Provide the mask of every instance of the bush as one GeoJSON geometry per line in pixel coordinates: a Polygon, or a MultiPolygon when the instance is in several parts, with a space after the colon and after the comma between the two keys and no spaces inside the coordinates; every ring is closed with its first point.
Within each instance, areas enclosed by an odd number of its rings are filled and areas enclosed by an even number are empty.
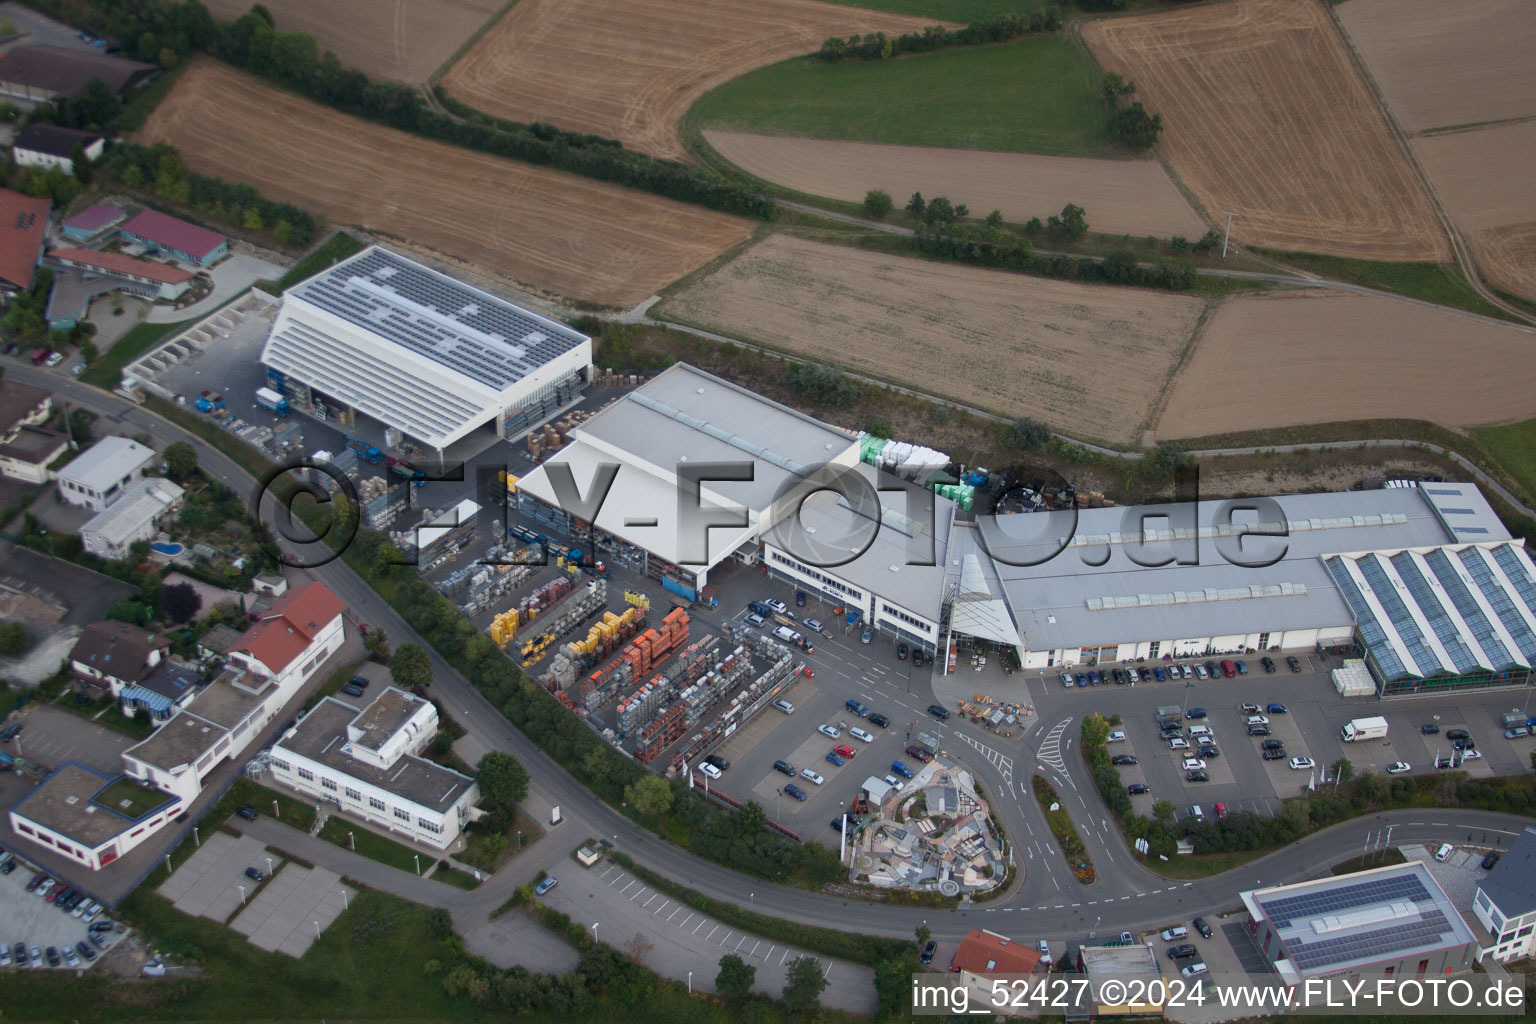
{"type": "Polygon", "coordinates": [[[893,210],[893,198],[884,190],[872,189],[867,192],[863,202],[863,207],[866,215],[875,220],[882,220],[893,210]]]}
{"type": "Polygon", "coordinates": [[[792,364],[785,376],[785,385],[799,397],[811,403],[836,407],[853,405],[863,397],[863,386],[850,378],[835,366],[817,363],[792,364]]]}
{"type": "Polygon", "coordinates": [[[1052,435],[1049,427],[1037,420],[1027,417],[1023,417],[1014,421],[1008,430],[1005,442],[1008,447],[1030,451],[1041,450],[1049,441],[1052,435]]]}
{"type": "Polygon", "coordinates": [[[880,32],[827,39],[815,56],[819,59],[831,63],[847,60],[883,60],[906,54],[932,52],[944,48],[1004,42],[1030,34],[1057,31],[1062,25],[1060,11],[1053,5],[1025,14],[1010,14],[972,23],[960,29],[950,30],[936,25],[927,27],[920,32],[907,33],[893,39],[880,32]]]}

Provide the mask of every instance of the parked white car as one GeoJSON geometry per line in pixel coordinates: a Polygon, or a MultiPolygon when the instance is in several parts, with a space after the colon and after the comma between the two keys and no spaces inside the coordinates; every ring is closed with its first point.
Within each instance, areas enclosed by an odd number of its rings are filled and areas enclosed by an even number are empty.
{"type": "Polygon", "coordinates": [[[841,734],[840,730],[833,726],[826,724],[822,724],[817,727],[819,732],[829,738],[836,739],[840,738],[841,734]]]}
{"type": "Polygon", "coordinates": [[[1207,767],[1206,761],[1202,759],[1193,757],[1186,757],[1182,763],[1182,768],[1187,771],[1203,770],[1207,767]]]}
{"type": "Polygon", "coordinates": [[[1397,761],[1388,765],[1385,770],[1390,775],[1403,774],[1411,771],[1411,764],[1403,761],[1397,761]]]}
{"type": "Polygon", "coordinates": [[[1117,729],[1109,732],[1106,738],[1106,742],[1112,743],[1125,741],[1127,737],[1125,731],[1117,729]]]}
{"type": "Polygon", "coordinates": [[[801,777],[817,785],[822,785],[825,781],[822,775],[809,768],[805,768],[800,771],[801,777]]]}
{"type": "Polygon", "coordinates": [[[706,762],[702,762],[696,766],[697,770],[712,780],[721,778],[722,774],[719,768],[712,764],[706,762]]]}
{"type": "Polygon", "coordinates": [[[1174,737],[1169,740],[1169,747],[1174,750],[1186,750],[1190,748],[1190,741],[1182,737],[1174,737]]]}
{"type": "Polygon", "coordinates": [[[899,778],[893,774],[888,774],[884,777],[883,781],[894,790],[899,791],[903,789],[905,784],[905,780],[899,778]]]}
{"type": "Polygon", "coordinates": [[[1288,763],[1290,768],[1294,770],[1303,770],[1315,768],[1316,763],[1311,757],[1292,757],[1288,763]]]}
{"type": "Polygon", "coordinates": [[[850,736],[865,743],[871,743],[875,739],[874,735],[857,726],[850,729],[850,736]]]}

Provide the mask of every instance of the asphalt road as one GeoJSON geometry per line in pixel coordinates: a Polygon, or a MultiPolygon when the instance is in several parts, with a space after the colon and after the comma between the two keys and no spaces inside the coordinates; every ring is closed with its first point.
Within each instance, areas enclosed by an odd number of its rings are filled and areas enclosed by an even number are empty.
{"type": "MultiPolygon", "coordinates": [[[[895,907],[832,897],[762,882],[696,857],[649,834],[600,801],[517,730],[457,672],[432,653],[436,693],[450,713],[488,749],[506,749],[522,760],[532,776],[529,805],[539,809],[559,804],[568,822],[560,827],[573,836],[606,835],[645,866],[711,896],[799,922],[872,934],[909,937],[916,926],[925,922],[936,936],[950,941],[979,925],[1039,937],[1084,936],[1104,917],[1103,930],[1135,929],[1233,906],[1239,889],[1294,881],[1321,874],[1331,864],[1360,853],[1368,835],[1393,825],[1395,841],[1431,843],[1485,834],[1511,839],[1529,822],[1517,816],[1476,811],[1437,809],[1393,812],[1337,825],[1237,870],[1196,882],[1170,882],[1135,864],[1116,834],[1103,833],[1089,846],[1107,857],[1099,884],[1091,887],[1051,888],[1051,871],[1030,871],[1008,896],[983,906],[949,911],[895,907]]],[[[118,397],[28,366],[8,368],[14,379],[50,388],[65,399],[103,415],[99,431],[147,432],[159,446],[180,439],[193,445],[206,472],[241,491],[254,485],[233,462],[173,424],[118,397]]],[[[385,628],[394,643],[420,639],[378,596],[339,560],[310,571],[343,598],[355,618],[385,628]]],[[[1032,801],[998,801],[1010,831],[1032,816],[1034,829],[1045,825],[1032,801]]],[[[1082,800],[1092,810],[1099,798],[1091,789],[1082,800]]]]}

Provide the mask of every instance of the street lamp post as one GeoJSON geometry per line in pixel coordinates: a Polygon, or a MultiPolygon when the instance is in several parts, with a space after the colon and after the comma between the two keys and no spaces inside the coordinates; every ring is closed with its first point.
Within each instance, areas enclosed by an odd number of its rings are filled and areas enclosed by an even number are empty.
{"type": "Polygon", "coordinates": [[[273,803],[273,817],[280,817],[278,800],[274,799],[272,803],[273,803]]]}
{"type": "Polygon", "coordinates": [[[264,858],[268,865],[268,871],[269,877],[273,872],[273,859],[269,856],[264,858]]]}
{"type": "Polygon", "coordinates": [[[413,853],[413,861],[414,859],[417,874],[420,876],[421,872],[419,860],[419,855],[413,853]]]}
{"type": "Polygon", "coordinates": [[[1186,681],[1185,689],[1185,693],[1183,705],[1183,709],[1187,714],[1189,695],[1193,687],[1193,681],[1186,681]]]}
{"type": "Polygon", "coordinates": [[[244,885],[237,885],[238,891],[239,889],[242,905],[245,905],[246,901],[246,891],[244,885]]]}
{"type": "Polygon", "coordinates": [[[753,893],[749,893],[749,904],[755,908],[755,892],[753,893]]]}
{"type": "Polygon", "coordinates": [[[687,991],[691,996],[691,980],[694,972],[689,970],[688,975],[688,986],[687,991]]]}
{"type": "Polygon", "coordinates": [[[194,838],[196,847],[200,849],[200,832],[198,826],[194,826],[194,838]]]}

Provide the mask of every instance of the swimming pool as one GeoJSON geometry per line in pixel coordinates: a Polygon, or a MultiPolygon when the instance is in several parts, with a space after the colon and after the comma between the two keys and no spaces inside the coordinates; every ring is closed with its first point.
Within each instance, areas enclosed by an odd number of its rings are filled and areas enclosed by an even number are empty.
{"type": "Polygon", "coordinates": [[[150,545],[154,552],[173,557],[181,554],[185,549],[184,545],[179,543],[157,542],[150,545]]]}

